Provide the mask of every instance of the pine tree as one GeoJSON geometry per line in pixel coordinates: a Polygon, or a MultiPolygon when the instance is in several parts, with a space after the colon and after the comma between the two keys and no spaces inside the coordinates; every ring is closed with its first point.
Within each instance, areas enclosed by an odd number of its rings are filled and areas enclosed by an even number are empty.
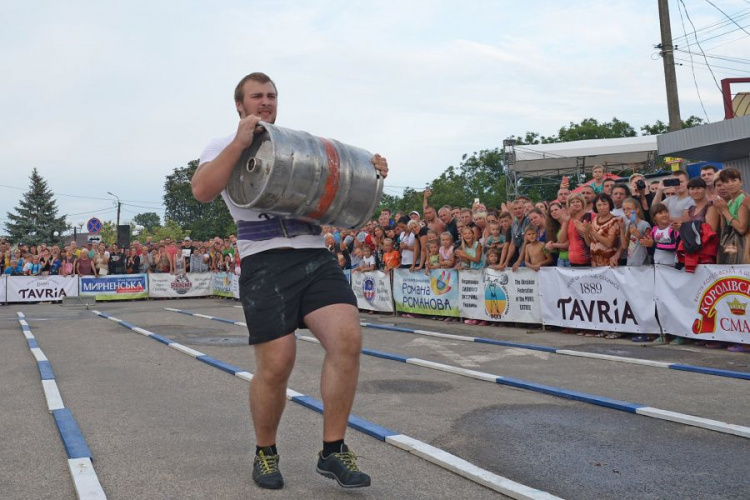
{"type": "Polygon", "coordinates": [[[69,228],[64,217],[57,217],[58,209],[52,193],[48,188],[47,183],[34,168],[30,177],[31,182],[29,190],[25,193],[15,209],[16,213],[7,213],[8,221],[5,226],[12,242],[21,242],[28,245],[37,245],[41,243],[54,244],[61,242],[61,236],[55,237],[53,232],[57,231],[60,235],[69,228]]]}

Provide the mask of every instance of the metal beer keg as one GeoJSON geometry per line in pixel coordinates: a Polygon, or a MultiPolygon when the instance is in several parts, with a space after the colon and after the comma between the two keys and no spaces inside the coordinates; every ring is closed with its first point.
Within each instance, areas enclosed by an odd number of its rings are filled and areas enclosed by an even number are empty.
{"type": "Polygon", "coordinates": [[[351,228],[363,226],[372,216],[380,201],[383,188],[383,181],[371,162],[373,155],[363,149],[343,144],[338,141],[316,137],[306,132],[290,130],[260,121],[265,131],[255,135],[252,145],[244,151],[233,171],[227,187],[227,193],[231,202],[238,207],[261,211],[276,215],[303,219],[323,225],[351,228]]]}

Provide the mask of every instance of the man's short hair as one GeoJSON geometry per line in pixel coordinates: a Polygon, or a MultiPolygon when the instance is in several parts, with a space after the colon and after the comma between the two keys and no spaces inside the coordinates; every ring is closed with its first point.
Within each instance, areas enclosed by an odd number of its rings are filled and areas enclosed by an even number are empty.
{"type": "Polygon", "coordinates": [[[689,180],[689,174],[685,171],[681,170],[677,170],[672,172],[672,176],[677,177],[683,177],[687,180],[689,180]]]}
{"type": "Polygon", "coordinates": [[[708,170],[712,170],[714,173],[718,172],[718,168],[717,167],[713,165],[708,164],[706,165],[705,165],[700,168],[700,171],[708,170]]]}
{"type": "Polygon", "coordinates": [[[412,220],[407,216],[402,216],[398,219],[397,223],[402,224],[400,223],[407,224],[412,220]]]}
{"type": "Polygon", "coordinates": [[[234,98],[235,102],[242,102],[244,99],[244,86],[246,82],[250,80],[255,81],[262,84],[269,83],[269,82],[273,85],[276,92],[278,95],[278,91],[274,81],[267,75],[261,72],[254,72],[243,77],[237,85],[234,92],[234,98]]]}
{"type": "Polygon", "coordinates": [[[612,189],[612,191],[613,193],[615,189],[623,189],[626,193],[627,195],[629,192],[629,190],[627,186],[619,183],[614,185],[612,189]]]}

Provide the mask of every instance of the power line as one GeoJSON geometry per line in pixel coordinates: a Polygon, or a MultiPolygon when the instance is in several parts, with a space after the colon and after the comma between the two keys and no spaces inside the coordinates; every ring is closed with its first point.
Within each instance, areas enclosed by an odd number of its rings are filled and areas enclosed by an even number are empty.
{"type": "MultiPolygon", "coordinates": [[[[91,200],[112,201],[111,198],[103,198],[91,196],[87,196],[75,195],[60,193],[49,191],[52,195],[64,197],[84,199],[91,200]]],[[[23,191],[26,191],[30,188],[23,188],[15,186],[0,184],[0,187],[23,191]]],[[[162,205],[164,202],[149,201],[127,200],[125,201],[131,202],[151,204],[162,205]]]]}
{"type": "MultiPolygon", "coordinates": [[[[715,71],[718,73],[729,74],[739,76],[747,76],[750,72],[750,71],[744,70],[737,68],[727,67],[714,65],[709,67],[704,63],[696,60],[694,64],[704,66],[696,69],[702,69],[712,71],[715,69],[722,69],[726,71],[715,71]]],[[[690,63],[690,61],[686,59],[675,58],[675,61],[678,61],[686,63],[690,63]]]]}
{"type": "MultiPolygon", "coordinates": [[[[699,101],[705,116],[708,123],[710,123],[710,121],[701,96],[695,73],[695,66],[693,60],[693,55],[690,51],[690,61],[691,69],[695,87],[699,101]]],[[[682,27],[686,37],[687,35],[681,8],[678,2],[678,10],[681,22],[682,27]]]]}
{"type": "MultiPolygon", "coordinates": [[[[731,24],[728,20],[722,19],[692,32],[686,33],[682,36],[674,38],[673,41],[687,40],[692,35],[700,33],[702,37],[705,35],[726,27],[731,24]]],[[[750,9],[745,9],[735,13],[734,16],[735,20],[740,20],[750,16],[750,9]]]]}
{"type": "MultiPolygon", "coordinates": [[[[719,92],[721,92],[721,88],[709,64],[704,51],[698,40],[697,36],[695,36],[696,43],[702,54],[706,63],[706,65],[709,69],[711,73],[713,79],[719,92]]],[[[689,13],[685,4],[683,0],[679,0],[685,12],[686,17],[695,31],[695,26],[690,17],[689,13]]]]}
{"type": "Polygon", "coordinates": [[[741,26],[731,17],[727,14],[720,8],[714,4],[711,0],[704,0],[724,15],[730,21],[737,26],[743,31],[749,35],[750,35],[750,31],[749,33],[745,28],[741,26]]]}

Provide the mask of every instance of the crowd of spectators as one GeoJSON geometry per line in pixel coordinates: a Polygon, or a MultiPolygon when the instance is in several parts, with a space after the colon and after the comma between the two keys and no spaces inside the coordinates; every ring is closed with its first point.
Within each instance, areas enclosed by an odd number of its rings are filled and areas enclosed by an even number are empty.
{"type": "Polygon", "coordinates": [[[112,275],[147,273],[166,273],[179,274],[187,272],[235,272],[239,274],[239,253],[236,247],[236,236],[225,238],[218,237],[207,241],[196,241],[187,236],[178,244],[168,237],[155,242],[150,236],[142,243],[136,239],[127,247],[121,248],[116,244],[92,243],[79,247],[74,240],[63,246],[41,244],[37,246],[19,242],[15,244],[5,240],[0,241],[0,272],[12,276],[40,276],[53,275],[70,276],[74,275],[102,277],[112,275]]]}
{"type": "MultiPolygon", "coordinates": [[[[399,268],[428,273],[430,269],[517,269],[522,266],[537,271],[543,266],[578,267],[668,265],[691,272],[697,264],[750,264],[750,245],[747,240],[750,217],[750,199],[742,190],[741,174],[737,169],[727,168],[720,171],[708,164],[701,170],[700,177],[690,178],[686,172],[678,170],[661,180],[648,183],[644,176],[637,173],[623,180],[607,174],[602,166],[594,166],[592,179],[571,191],[569,181],[564,177],[554,200],[535,200],[522,196],[499,207],[488,207],[477,198],[471,207],[431,206],[431,189],[425,189],[422,212],[396,213],[384,208],[376,221],[372,220],[359,230],[350,231],[324,227],[326,247],[337,256],[341,268],[356,272],[399,268]]],[[[635,334],[633,341],[680,344],[686,339],[635,334]]],[[[615,332],[571,331],[566,332],[614,339],[624,336],[615,332]]],[[[748,350],[745,345],[734,345],[731,350],[748,350]]],[[[720,343],[709,343],[707,347],[723,347],[720,343]]],[[[466,319],[469,324],[489,324],[466,319]]]]}
{"type": "MultiPolygon", "coordinates": [[[[400,268],[429,274],[431,269],[517,269],[521,266],[537,271],[543,266],[580,267],[667,265],[693,272],[697,264],[750,264],[749,224],[750,220],[750,197],[743,192],[740,172],[730,167],[720,171],[707,164],[693,180],[683,171],[674,171],[670,177],[649,183],[638,172],[623,180],[607,174],[602,166],[593,167],[592,179],[571,191],[568,180],[564,177],[554,200],[533,200],[523,195],[498,207],[488,207],[476,198],[471,207],[431,206],[429,188],[424,191],[422,212],[394,213],[387,208],[358,231],[323,227],[326,248],[335,254],[342,269],[360,272],[400,268]]],[[[126,248],[96,242],[79,248],[73,240],[64,246],[42,244],[37,246],[0,241],[0,272],[13,276],[75,275],[96,276],[141,273],[232,272],[239,274],[240,264],[235,235],[196,242],[186,236],[179,244],[171,239],[136,241],[126,248]]],[[[635,334],[633,341],[684,344],[684,337],[669,338],[635,334]]],[[[612,338],[622,338],[620,333],[587,331],[577,332],[565,329],[565,333],[612,338]]],[[[733,345],[730,350],[749,350],[745,345],[733,345]]],[[[720,343],[707,342],[707,347],[723,347],[720,343]]],[[[467,324],[489,324],[466,319],[467,324]]]]}

